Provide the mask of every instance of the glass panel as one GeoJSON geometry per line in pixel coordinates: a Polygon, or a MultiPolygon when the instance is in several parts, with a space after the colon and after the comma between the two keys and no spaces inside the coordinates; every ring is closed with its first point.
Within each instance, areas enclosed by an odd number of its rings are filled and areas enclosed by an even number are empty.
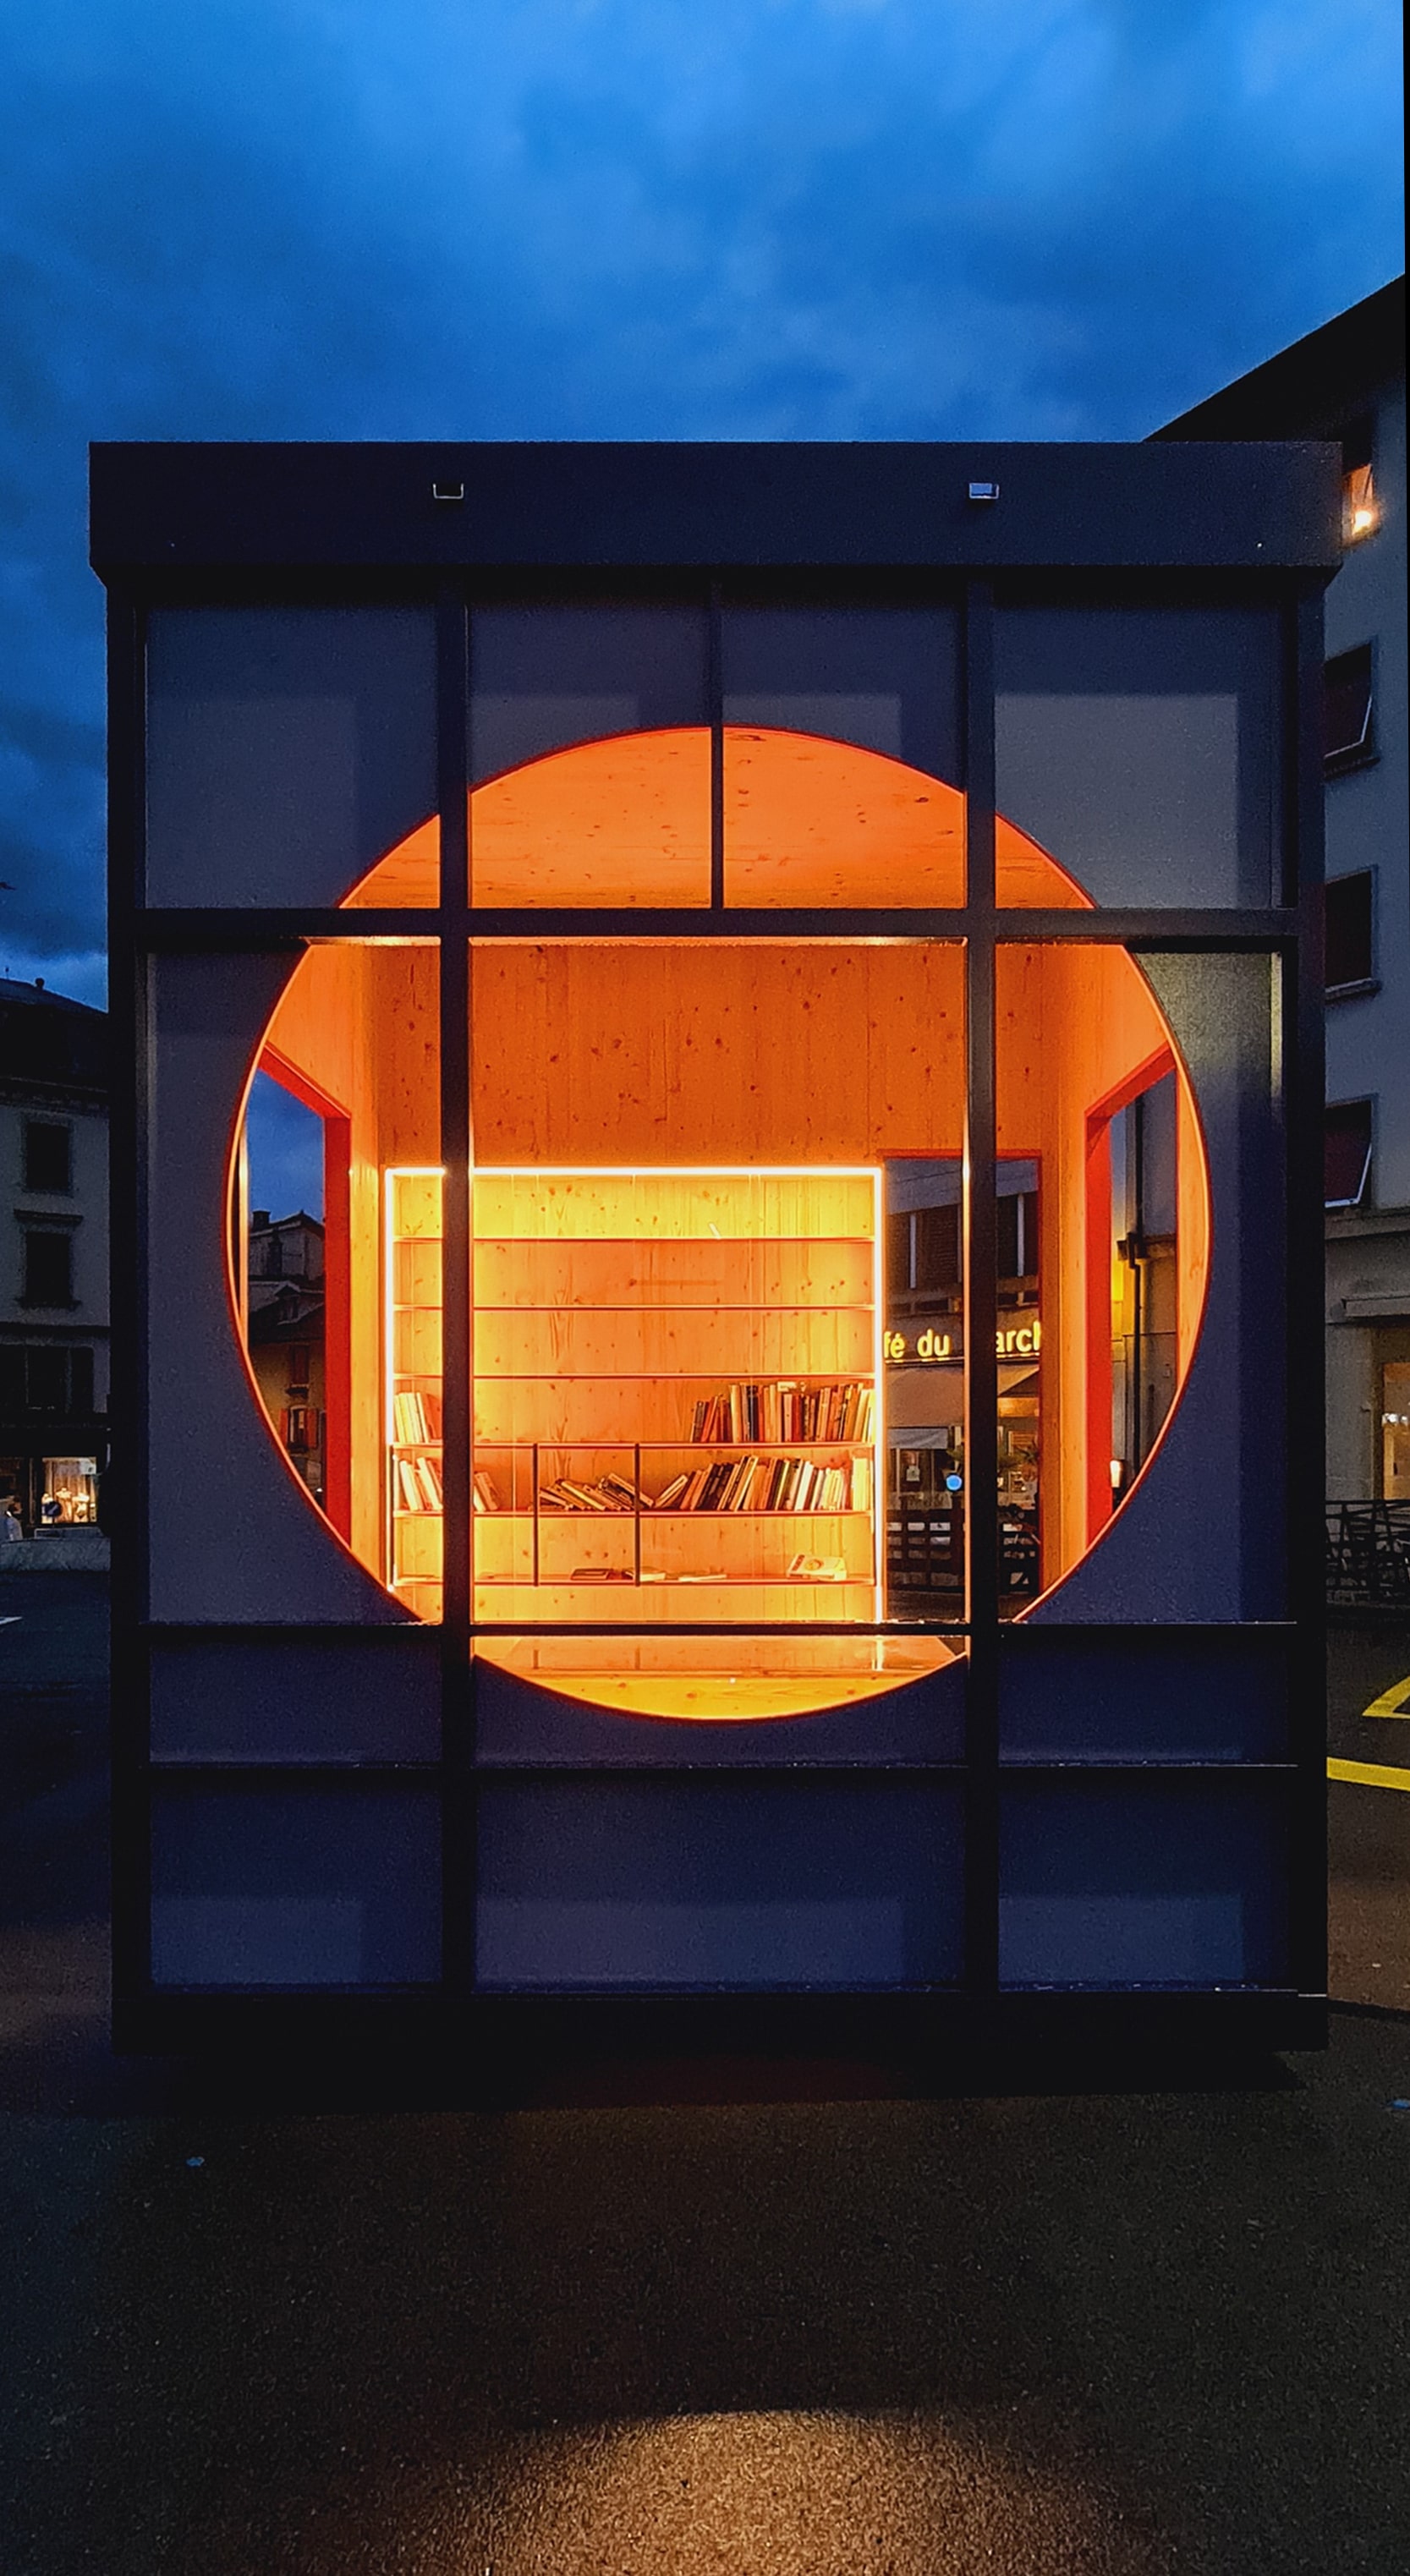
{"type": "Polygon", "coordinates": [[[439,1641],[420,1630],[378,1637],[373,1648],[361,1641],[335,1641],[296,1632],[274,1639],[162,1639],[151,1650],[150,1718],[152,1759],[176,1762],[343,1762],[436,1760],[440,1744],[439,1641]]]}
{"type": "Polygon", "coordinates": [[[332,905],[343,901],[427,905],[436,902],[435,628],[432,611],[406,608],[182,609],[152,611],[147,636],[147,878],[149,902],[180,905],[332,905]]]}
{"type": "MultiPolygon", "coordinates": [[[[1088,899],[1101,904],[1143,906],[1267,904],[1276,887],[1281,743],[1278,622],[1271,609],[1001,608],[995,618],[997,804],[1005,821],[1065,872],[1088,899]]],[[[1051,902],[1022,846],[999,832],[1000,902],[1051,902]]]]}
{"type": "Polygon", "coordinates": [[[480,1784],[476,1972],[486,1988],[817,1988],[954,1982],[962,1971],[962,1799],[951,1789],[792,1781],[613,1781],[601,1775],[592,1783],[480,1784]]]}
{"type": "Polygon", "coordinates": [[[863,748],[802,733],[727,726],[724,741],[724,901],[741,908],[922,906],[957,907],[965,900],[965,799],[960,791],[933,776],[863,748]]]}
{"type": "Polygon", "coordinates": [[[1089,1639],[1083,1635],[1020,1626],[1010,1631],[1000,1664],[1000,1738],[1002,1758],[1011,1761],[1267,1761],[1287,1758],[1288,1647],[1284,1638],[1234,1630],[1205,1635],[1089,1639]]]}
{"type": "Polygon", "coordinates": [[[791,731],[859,745],[959,786],[963,778],[958,622],[953,612],[938,609],[726,607],[721,625],[725,725],[791,731]]]}
{"type": "MultiPolygon", "coordinates": [[[[569,1620],[615,1628],[628,1615],[665,1627],[868,1624],[877,1616],[883,1510],[880,1444],[882,1173],[890,1153],[933,1137],[938,1156],[957,1156],[962,1124],[962,957],[959,948],[710,942],[485,946],[474,952],[476,1614],[507,1626],[569,1620]]],[[[761,1684],[757,1714],[842,1705],[845,1657],[824,1674],[757,1639],[731,1661],[761,1684]]],[[[686,1677],[699,1715],[745,1715],[697,1658],[686,1677]]],[[[648,1678],[679,1715],[685,1667],[648,1678]]],[[[616,1705],[610,1666],[602,1664],[602,1705],[616,1705]]],[[[635,1676],[633,1705],[645,1708],[648,1676],[635,1676]]]]}
{"type": "Polygon", "coordinates": [[[416,1617],[438,1619],[441,1607],[441,1456],[439,1046],[437,951],[432,946],[340,943],[312,947],[291,980],[265,1033],[246,1117],[246,1338],[252,1373],[281,1450],[357,1557],[416,1617]],[[271,1206],[266,1170],[302,1202],[290,1213],[271,1206]],[[321,1222],[304,1208],[322,1173],[321,1222]]]}
{"type": "Polygon", "coordinates": [[[471,618],[471,775],[478,782],[567,747],[611,736],[708,725],[708,625],[703,607],[547,606],[476,609],[471,618]]]}
{"type": "Polygon", "coordinates": [[[423,1790],[196,1787],[171,1783],[157,1788],[152,1814],[152,1974],[157,1987],[368,1988],[433,1982],[440,1970],[440,1814],[438,1797],[423,1790]]]}
{"type": "Polygon", "coordinates": [[[707,618],[701,608],[541,606],[472,612],[470,727],[472,764],[471,899],[485,906],[668,906],[709,904],[711,844],[707,618]]]}
{"type": "Polygon", "coordinates": [[[481,1636],[476,1645],[476,1760],[492,1765],[678,1767],[699,1761],[698,1721],[703,1716],[729,1718],[728,1755],[731,1766],[956,1763],[964,1758],[966,1669],[961,1639],[827,1636],[671,1635],[602,1631],[584,1636],[481,1636]],[[658,1721],[645,1729],[636,1721],[645,1714],[658,1721]]]}
{"type": "Polygon", "coordinates": [[[1009,1784],[1002,1797],[1000,1843],[1000,1976],[1007,1986],[1193,1987],[1281,1984],[1289,1977],[1286,1808],[1281,1790],[1266,1783],[1198,1783],[1167,1774],[1158,1780],[1064,1786],[1009,1784]]]}
{"type": "Polygon", "coordinates": [[[1045,1345],[1045,1403],[1053,1409],[1044,1454],[1060,1456],[1056,1523],[1046,1514],[1044,1581],[1051,1588],[1032,1613],[1039,1621],[1250,1621],[1286,1616],[1285,1148],[1277,1079],[1274,966],[1266,956],[1142,956],[1139,970],[1119,952],[1105,952],[1100,998],[1092,979],[1093,951],[1006,951],[999,1121],[1019,1114],[1031,1029],[1042,1029],[1063,1123],[1051,1131],[1058,1198],[1044,1229],[1044,1306],[1058,1317],[1045,1345]],[[1151,1093],[1164,1074],[1158,1057],[1141,1059],[1153,1026],[1176,1057],[1176,1243],[1115,1246],[1113,1127],[1124,1106],[1151,1093]],[[1104,1455],[1120,1390],[1110,1360],[1132,1311],[1132,1255],[1143,1269],[1149,1322],[1137,1380],[1144,1438],[1168,1393],[1172,1303],[1177,1395],[1147,1455],[1104,1455]]]}
{"type": "Polygon", "coordinates": [[[1144,976],[1125,951],[1071,945],[999,949],[996,988],[999,1181],[999,1514],[1003,1605],[1011,1615],[1067,1577],[1109,1525],[1153,1452],[1193,1348],[1205,1289],[1205,1170],[1192,1096],[1176,1062],[1173,1035],[1144,976]]]}
{"type": "Polygon", "coordinates": [[[154,961],[156,1060],[147,1174],[150,1275],[156,1284],[148,1375],[152,1616],[166,1620],[382,1621],[398,1615],[383,1586],[385,1493],[380,1417],[381,1169],[399,1150],[438,1151],[435,948],[350,944],[311,948],[291,976],[287,957],[163,957],[154,961]],[[249,1280],[249,1197],[243,1107],[255,1062],[318,1115],[325,1141],[322,1225],[307,1208],[262,1207],[261,1262],[282,1232],[293,1276],[249,1280]],[[273,1411],[261,1404],[254,1358],[277,1378],[273,1411]],[[326,1513],[317,1506],[312,1464],[323,1476],[326,1513]]]}
{"type": "Polygon", "coordinates": [[[472,794],[469,829],[473,901],[482,907],[706,907],[710,901],[711,747],[708,730],[695,728],[632,734],[550,755],[479,785],[472,794]]]}

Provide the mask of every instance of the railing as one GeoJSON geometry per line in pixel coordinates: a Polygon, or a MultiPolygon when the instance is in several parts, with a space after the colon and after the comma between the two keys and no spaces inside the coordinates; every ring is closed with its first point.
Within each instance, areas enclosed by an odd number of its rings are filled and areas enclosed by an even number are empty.
{"type": "Polygon", "coordinates": [[[1332,1606],[1410,1609],[1410,1501],[1328,1502],[1326,1506],[1326,1571],[1328,1603],[1332,1606]]]}

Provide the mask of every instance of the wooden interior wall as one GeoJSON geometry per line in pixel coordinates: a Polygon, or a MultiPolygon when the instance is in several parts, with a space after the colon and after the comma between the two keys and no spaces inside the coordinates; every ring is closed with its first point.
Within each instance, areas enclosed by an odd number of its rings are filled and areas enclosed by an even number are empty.
{"type": "Polygon", "coordinates": [[[485,946],[473,963],[474,1123],[477,1161],[489,1163],[869,1163],[884,1154],[959,1154],[963,1127],[963,963],[960,948],[854,948],[753,943],[667,946],[485,946]]]}

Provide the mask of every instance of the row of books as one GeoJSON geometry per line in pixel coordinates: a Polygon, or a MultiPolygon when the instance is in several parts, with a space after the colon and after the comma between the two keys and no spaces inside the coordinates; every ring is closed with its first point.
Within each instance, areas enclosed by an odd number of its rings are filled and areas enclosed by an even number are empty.
{"type": "Polygon", "coordinates": [[[872,1462],[867,1456],[828,1465],[806,1459],[752,1456],[683,1473],[672,1479],[655,1499],[653,1510],[677,1512],[789,1512],[870,1511],[872,1503],[872,1462]]]}
{"type": "Polygon", "coordinates": [[[761,1441],[771,1444],[812,1440],[870,1441],[873,1422],[873,1388],[858,1381],[819,1384],[770,1380],[736,1383],[695,1403],[690,1437],[693,1443],[761,1441]]]}
{"type": "MultiPolygon", "coordinates": [[[[398,1507],[405,1511],[441,1514],[445,1508],[439,1463],[426,1455],[395,1459],[398,1507]]],[[[473,1477],[473,1509],[481,1513],[495,1513],[501,1509],[498,1493],[492,1478],[478,1470],[473,1477]]]]}
{"type": "Polygon", "coordinates": [[[442,1439],[442,1405],[440,1396],[413,1391],[394,1392],[393,1401],[394,1436],[397,1443],[407,1445],[437,1443],[442,1439]]]}
{"type": "Polygon", "coordinates": [[[398,1505],[401,1510],[414,1513],[441,1513],[444,1507],[442,1483],[438,1465],[432,1458],[425,1456],[395,1459],[398,1505]]]}
{"type": "Polygon", "coordinates": [[[649,1499],[640,1495],[637,1488],[627,1479],[613,1473],[594,1480],[579,1480],[562,1477],[542,1485],[539,1490],[540,1508],[578,1512],[615,1513],[632,1512],[639,1508],[650,1508],[649,1499]]]}

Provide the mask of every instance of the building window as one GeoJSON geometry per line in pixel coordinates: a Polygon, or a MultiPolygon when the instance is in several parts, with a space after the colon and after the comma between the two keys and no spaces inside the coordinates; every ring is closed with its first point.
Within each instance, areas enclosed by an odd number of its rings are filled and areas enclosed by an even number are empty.
{"type": "Polygon", "coordinates": [[[1342,437],[1343,542],[1348,545],[1360,542],[1374,532],[1379,520],[1374,479],[1373,450],[1374,422],[1372,416],[1367,415],[1348,425],[1342,437]]]}
{"type": "Polygon", "coordinates": [[[93,1411],[94,1383],[93,1351],[89,1348],[68,1348],[62,1345],[0,1345],[0,1415],[8,1420],[30,1413],[89,1415],[93,1411]]]}
{"type": "Polygon", "coordinates": [[[1372,1147],[1372,1102],[1365,1100],[1328,1106],[1325,1115],[1325,1202],[1328,1208],[1351,1208],[1361,1204],[1368,1188],[1372,1147]]]}
{"type": "Polygon", "coordinates": [[[72,1240],[67,1232],[27,1229],[24,1235],[24,1268],[21,1304],[31,1307],[68,1307],[73,1305],[72,1240]]]}
{"type": "Polygon", "coordinates": [[[1365,870],[1328,882],[1325,891],[1325,926],[1326,936],[1325,979],[1328,996],[1361,992],[1374,983],[1374,883],[1372,870],[1365,870]]]}
{"type": "Polygon", "coordinates": [[[48,1119],[26,1118],[23,1123],[23,1187],[26,1192],[41,1194],[66,1194],[72,1189],[72,1132],[68,1125],[48,1119]]]}
{"type": "Polygon", "coordinates": [[[1377,756],[1373,723],[1373,652],[1369,642],[1327,660],[1324,671],[1324,774],[1333,777],[1373,761],[1377,756]]]}

